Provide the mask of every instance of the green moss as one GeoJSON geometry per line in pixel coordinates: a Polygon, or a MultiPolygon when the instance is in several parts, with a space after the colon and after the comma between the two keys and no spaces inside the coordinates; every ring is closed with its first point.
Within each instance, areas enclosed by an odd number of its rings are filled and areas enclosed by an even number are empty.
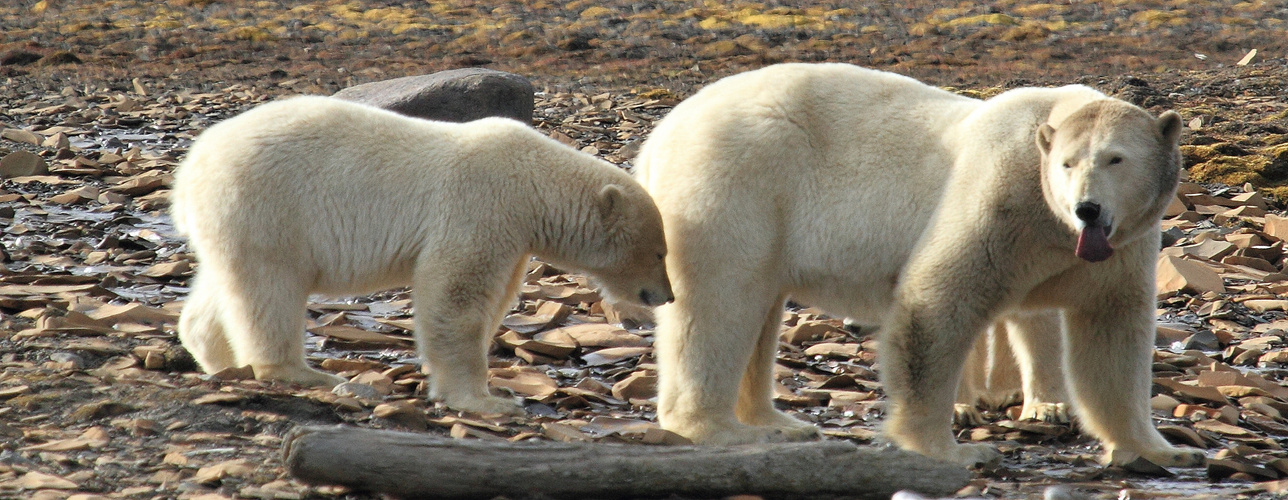
{"type": "Polygon", "coordinates": [[[1210,146],[1181,145],[1180,148],[1186,168],[1192,167],[1195,165],[1208,162],[1220,156],[1214,148],[1210,146]]]}
{"type": "Polygon", "coordinates": [[[1271,197],[1279,203],[1282,204],[1288,203],[1288,186],[1278,186],[1276,187],[1264,188],[1259,190],[1263,195],[1271,197]]]}
{"type": "Polygon", "coordinates": [[[672,99],[679,99],[674,93],[667,89],[661,88],[657,88],[645,91],[638,94],[640,98],[649,99],[665,100],[672,99]]]}
{"type": "Polygon", "coordinates": [[[1267,123],[1278,124],[1282,123],[1286,120],[1288,120],[1288,109],[1271,115],[1260,121],[1263,123],[1267,123]]]}
{"type": "Polygon", "coordinates": [[[991,87],[978,89],[947,87],[943,87],[944,90],[955,93],[959,95],[976,99],[985,100],[1005,92],[1006,89],[999,87],[991,87]]]}
{"type": "Polygon", "coordinates": [[[1247,182],[1261,188],[1275,187],[1288,181],[1288,143],[1261,149],[1246,155],[1238,156],[1221,155],[1221,147],[1195,146],[1181,146],[1191,178],[1200,182],[1213,182],[1231,185],[1239,185],[1247,182]]]}
{"type": "Polygon", "coordinates": [[[61,394],[27,394],[18,396],[8,400],[7,405],[25,411],[31,411],[40,407],[46,403],[50,403],[59,399],[61,394]]]}
{"type": "Polygon", "coordinates": [[[67,417],[69,421],[78,423],[110,417],[127,413],[134,411],[133,407],[125,404],[119,403],[109,400],[104,400],[80,406],[67,417]]]}
{"type": "Polygon", "coordinates": [[[1271,182],[1262,176],[1262,172],[1270,162],[1264,157],[1256,155],[1242,157],[1220,156],[1205,162],[1195,164],[1188,169],[1191,179],[1199,182],[1220,183],[1228,185],[1240,185],[1244,183],[1251,183],[1255,186],[1267,186],[1271,182]]]}
{"type": "Polygon", "coordinates": [[[1281,182],[1288,181],[1288,144],[1281,144],[1261,150],[1261,154],[1268,159],[1267,165],[1263,168],[1262,175],[1268,180],[1272,182],[1281,182]]]}

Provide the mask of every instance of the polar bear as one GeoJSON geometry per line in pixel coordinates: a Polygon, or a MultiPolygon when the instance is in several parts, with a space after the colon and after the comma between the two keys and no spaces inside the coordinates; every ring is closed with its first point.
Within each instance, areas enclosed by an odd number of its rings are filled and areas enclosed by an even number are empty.
{"type": "Polygon", "coordinates": [[[993,410],[999,410],[1021,402],[1020,420],[1032,419],[1056,423],[1070,423],[1065,373],[1064,320],[1059,310],[1016,312],[997,321],[976,340],[964,367],[954,411],[954,420],[965,425],[979,425],[985,422],[977,408],[981,406],[993,410]]]}
{"type": "Polygon", "coordinates": [[[1154,277],[1161,214],[1177,188],[1181,121],[1173,111],[1156,118],[1136,107],[1083,86],[1015,89],[985,101],[956,95],[898,75],[835,63],[777,65],[725,78],[683,102],[657,124],[638,157],[637,173],[662,212],[675,302],[658,309],[659,420],[664,428],[707,444],[808,438],[816,429],[773,408],[772,379],[784,300],[790,299],[868,324],[880,324],[879,370],[889,401],[884,437],[902,448],[968,465],[998,458],[992,446],[957,444],[951,431],[953,404],[965,357],[978,335],[999,318],[1018,310],[1059,309],[1066,322],[1071,399],[1083,429],[1100,439],[1106,452],[1126,449],[1162,465],[1194,465],[1204,459],[1200,450],[1171,446],[1152,425],[1149,398],[1155,298],[1154,277]]]}
{"type": "Polygon", "coordinates": [[[522,413],[516,402],[488,394],[486,350],[503,314],[513,304],[531,254],[561,267],[585,271],[598,281],[607,297],[650,305],[668,303],[672,296],[664,261],[666,249],[659,212],[643,188],[623,170],[554,141],[515,121],[493,117],[463,124],[433,122],[332,98],[298,97],[263,105],[202,132],[175,174],[172,215],[201,262],[179,322],[179,338],[207,373],[249,364],[258,378],[328,386],[344,380],[308,367],[304,355],[304,306],[309,293],[351,294],[412,285],[416,345],[432,374],[430,396],[455,409],[483,413],[522,413]]]}

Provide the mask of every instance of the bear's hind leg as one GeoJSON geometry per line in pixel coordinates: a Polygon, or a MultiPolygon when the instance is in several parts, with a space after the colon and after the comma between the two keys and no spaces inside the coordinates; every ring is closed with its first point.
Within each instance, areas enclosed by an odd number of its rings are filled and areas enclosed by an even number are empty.
{"type": "Polygon", "coordinates": [[[986,405],[988,376],[992,357],[990,351],[990,347],[995,337],[995,332],[991,329],[976,339],[966,360],[962,376],[958,384],[957,396],[954,405],[954,413],[953,420],[955,424],[969,427],[982,425],[987,422],[979,408],[982,404],[986,405]]]}
{"type": "MultiPolygon", "coordinates": [[[[270,380],[314,386],[334,386],[345,381],[340,377],[317,370],[308,365],[305,358],[305,321],[304,308],[308,294],[299,277],[268,265],[244,268],[228,279],[223,300],[223,315],[226,332],[238,366],[251,365],[257,380],[270,380]]],[[[243,259],[243,264],[249,264],[252,259],[243,259]]]]}
{"type": "Polygon", "coordinates": [[[769,309],[753,354],[741,381],[736,413],[740,420],[748,425],[769,427],[780,430],[788,439],[797,440],[816,438],[820,435],[817,427],[810,423],[803,421],[775,408],[773,404],[774,381],[774,370],[777,359],[777,352],[782,324],[784,298],[780,298],[775,301],[775,305],[769,309]]]}
{"type": "Polygon", "coordinates": [[[1020,368],[1023,387],[1023,404],[1020,419],[1033,419],[1057,423],[1069,423],[1069,413],[1065,371],[1066,353],[1063,316],[1056,310],[1016,312],[1005,319],[1007,337],[1016,362],[1020,368]]]}
{"type": "Polygon", "coordinates": [[[218,290],[208,268],[202,267],[194,277],[179,320],[178,335],[182,344],[206,373],[216,373],[225,369],[235,367],[236,359],[224,328],[218,290]]]}
{"type": "MultiPolygon", "coordinates": [[[[519,263],[517,269],[510,263],[498,263],[480,259],[471,263],[439,261],[419,264],[412,293],[415,306],[415,335],[418,348],[430,371],[430,399],[439,400],[454,410],[485,414],[523,414],[523,409],[513,399],[495,396],[488,392],[488,365],[487,352],[502,316],[511,303],[524,274],[526,261],[519,263]]],[[[447,256],[453,252],[440,252],[447,256]]]]}

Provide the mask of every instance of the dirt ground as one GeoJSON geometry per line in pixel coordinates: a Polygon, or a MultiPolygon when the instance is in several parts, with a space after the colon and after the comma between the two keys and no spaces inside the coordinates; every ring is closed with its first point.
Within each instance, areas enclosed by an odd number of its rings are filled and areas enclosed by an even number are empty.
{"type": "MultiPolygon", "coordinates": [[[[410,348],[408,293],[393,291],[355,299],[315,297],[309,307],[312,355],[324,368],[355,377],[351,391],[329,392],[247,380],[245,373],[199,374],[174,337],[174,324],[195,263],[165,215],[170,172],[201,129],[256,104],[293,93],[328,94],[354,84],[473,65],[524,74],[539,88],[535,126],[560,140],[625,167],[654,122],[681,99],[720,77],[782,61],[841,61],[892,71],[982,98],[1016,86],[1084,83],[1157,112],[1175,108],[1188,124],[1182,140],[1189,177],[1178,210],[1165,222],[1176,242],[1166,250],[1219,276],[1220,290],[1189,287],[1159,295],[1160,338],[1155,367],[1155,413],[1170,439],[1208,449],[1207,467],[1162,471],[1098,466],[1098,446],[1068,425],[1016,421],[1012,410],[986,412],[988,423],[958,428],[960,439],[993,442],[1007,455],[1001,467],[983,471],[961,495],[1008,498],[1061,494],[1069,498],[1271,498],[1287,490],[1288,407],[1284,256],[1283,202],[1288,193],[1288,5],[1272,1],[1115,0],[1044,3],[1005,1],[944,7],[918,0],[896,7],[834,2],[473,1],[17,0],[0,4],[0,158],[16,157],[4,169],[44,164],[47,174],[7,176],[0,186],[0,477],[0,498],[376,498],[372,494],[298,483],[285,474],[277,452],[283,435],[296,425],[345,423],[364,427],[409,429],[465,439],[654,441],[653,367],[648,327],[619,328],[584,279],[535,264],[520,304],[507,319],[494,353],[493,385],[523,397],[529,415],[514,419],[459,414],[425,401],[423,381],[410,348]]],[[[829,438],[871,443],[881,417],[882,390],[873,369],[875,340],[811,309],[793,307],[785,316],[778,403],[822,427],[829,438]]]]}

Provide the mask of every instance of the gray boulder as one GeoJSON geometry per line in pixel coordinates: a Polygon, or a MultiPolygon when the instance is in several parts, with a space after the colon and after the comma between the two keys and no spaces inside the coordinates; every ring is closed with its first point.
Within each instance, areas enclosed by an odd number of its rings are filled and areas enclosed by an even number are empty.
{"type": "Polygon", "coordinates": [[[334,97],[376,106],[410,116],[442,121],[465,122],[491,116],[509,117],[530,125],[534,108],[534,89],[530,81],[520,75],[482,68],[464,68],[439,72],[427,75],[412,76],[363,84],[339,90],[334,97]]]}

